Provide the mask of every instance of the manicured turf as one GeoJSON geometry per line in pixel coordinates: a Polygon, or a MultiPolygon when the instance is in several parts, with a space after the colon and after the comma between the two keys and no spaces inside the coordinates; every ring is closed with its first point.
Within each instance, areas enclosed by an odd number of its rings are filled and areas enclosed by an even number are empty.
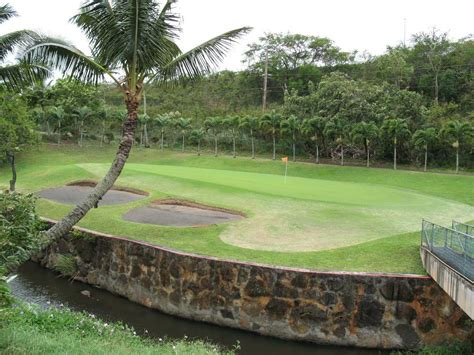
{"type": "MultiPolygon", "coordinates": [[[[152,149],[137,149],[133,153],[118,184],[142,189],[151,193],[148,198],[123,205],[105,206],[91,212],[81,223],[84,227],[202,254],[274,264],[322,269],[365,271],[422,273],[418,252],[420,218],[426,218],[442,224],[449,224],[452,218],[467,221],[474,219],[474,177],[387,170],[315,165],[302,163],[290,164],[287,182],[282,177],[284,167],[281,162],[226,157],[196,156],[152,149]],[[245,220],[224,225],[199,228],[174,228],[132,223],[123,220],[121,216],[134,207],[145,205],[156,198],[178,197],[243,211],[249,216],[245,220]]],[[[19,190],[36,191],[46,187],[60,186],[73,180],[100,178],[107,169],[114,152],[112,147],[106,149],[68,147],[60,149],[46,147],[19,157],[19,190]]],[[[71,207],[40,199],[38,206],[42,215],[60,219],[71,207]]],[[[6,170],[1,169],[0,184],[7,184],[6,170]]]]}

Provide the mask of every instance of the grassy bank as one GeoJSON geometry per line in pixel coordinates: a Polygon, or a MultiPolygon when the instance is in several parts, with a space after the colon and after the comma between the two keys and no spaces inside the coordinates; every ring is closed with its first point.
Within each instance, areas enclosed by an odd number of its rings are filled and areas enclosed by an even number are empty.
{"type": "Polygon", "coordinates": [[[133,330],[121,324],[114,323],[108,324],[90,315],[70,311],[66,309],[54,309],[42,310],[36,307],[24,305],[0,310],[0,353],[5,354],[140,354],[194,354],[198,355],[211,354],[232,354],[232,352],[224,351],[216,346],[199,341],[173,340],[166,339],[157,341],[137,336],[133,330]]]}
{"type": "MultiPolygon", "coordinates": [[[[80,224],[85,227],[196,253],[272,264],[331,270],[423,273],[418,253],[419,239],[419,226],[422,218],[428,218],[447,225],[452,217],[466,221],[474,219],[474,176],[332,166],[303,163],[290,164],[288,181],[285,185],[282,175],[284,167],[281,162],[261,159],[202,156],[150,149],[135,149],[118,183],[148,191],[151,195],[146,199],[122,205],[106,206],[91,211],[80,224]],[[198,228],[173,228],[127,222],[121,216],[132,208],[148,204],[152,200],[164,197],[175,197],[191,199],[204,203],[241,210],[249,217],[242,222],[198,228]]],[[[19,190],[32,192],[80,179],[98,179],[105,173],[114,153],[114,147],[103,148],[66,146],[62,147],[43,147],[19,157],[19,190]]],[[[52,218],[60,218],[72,207],[40,199],[38,206],[40,214],[52,218]]],[[[8,183],[8,171],[1,169],[0,186],[8,183]]]]}

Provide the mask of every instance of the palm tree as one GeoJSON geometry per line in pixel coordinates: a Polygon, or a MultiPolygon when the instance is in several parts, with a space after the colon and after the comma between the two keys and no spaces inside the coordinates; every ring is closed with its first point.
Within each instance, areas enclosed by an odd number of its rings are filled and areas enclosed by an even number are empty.
{"type": "Polygon", "coordinates": [[[101,140],[100,144],[101,146],[104,144],[105,140],[106,123],[107,121],[111,116],[111,112],[109,108],[108,107],[104,107],[99,113],[99,117],[101,121],[102,129],[101,136],[101,140]]]}
{"type": "Polygon", "coordinates": [[[398,169],[397,168],[397,146],[399,139],[408,138],[410,134],[406,120],[402,119],[389,119],[384,122],[381,129],[385,132],[389,139],[393,140],[394,152],[394,170],[398,169]]]}
{"type": "Polygon", "coordinates": [[[27,50],[24,57],[29,63],[39,60],[66,73],[71,77],[86,82],[97,83],[106,76],[114,82],[123,95],[128,115],[123,125],[122,136],[115,158],[110,169],[89,195],[58,223],[47,232],[47,239],[55,239],[65,234],[94,207],[103,196],[112,186],[120,174],[128,158],[132,145],[137,124],[138,109],[144,87],[150,83],[167,81],[182,78],[191,78],[208,73],[223,59],[225,54],[234,42],[245,33],[249,32],[250,28],[244,27],[221,34],[188,51],[183,53],[176,43],[181,29],[179,16],[172,11],[175,0],[167,0],[161,8],[154,0],[87,0],[82,6],[78,15],[72,17],[72,22],[81,28],[90,41],[92,57],[88,56],[73,46],[60,40],[48,38],[43,38],[27,50]]]}
{"type": "Polygon", "coordinates": [[[257,130],[258,130],[259,126],[259,120],[257,117],[253,116],[245,116],[241,118],[239,125],[242,129],[246,129],[248,130],[250,135],[251,141],[252,159],[255,159],[255,140],[254,135],[257,130]]]}
{"type": "Polygon", "coordinates": [[[442,137],[446,139],[453,147],[456,151],[456,174],[459,170],[459,151],[461,144],[466,143],[473,139],[474,135],[474,127],[469,123],[455,120],[447,123],[441,132],[442,137]]]}
{"type": "Polygon", "coordinates": [[[298,135],[301,133],[302,125],[302,121],[298,116],[292,115],[282,121],[280,126],[281,128],[281,133],[289,135],[291,137],[293,162],[297,161],[296,160],[296,143],[298,135]]]}
{"type": "Polygon", "coordinates": [[[432,145],[437,139],[437,133],[435,128],[429,127],[431,128],[422,129],[418,130],[414,133],[413,138],[414,145],[418,148],[422,148],[424,151],[424,170],[426,173],[427,169],[428,147],[432,145]]]}
{"type": "Polygon", "coordinates": [[[185,140],[186,132],[190,129],[191,125],[191,119],[187,118],[182,118],[182,117],[175,121],[175,127],[177,127],[179,129],[182,136],[182,152],[184,152],[185,148],[185,140]]]}
{"type": "Polygon", "coordinates": [[[169,113],[158,115],[154,120],[154,126],[160,129],[161,138],[160,139],[160,149],[163,150],[164,146],[164,135],[166,128],[170,125],[171,117],[179,117],[182,115],[178,112],[174,113],[169,113]]]}
{"type": "Polygon", "coordinates": [[[140,132],[140,143],[139,141],[140,147],[150,148],[149,142],[148,135],[148,124],[150,120],[150,116],[146,113],[142,113],[144,114],[138,114],[138,123],[139,123],[141,127],[140,132]]]}
{"type": "Polygon", "coordinates": [[[363,121],[354,125],[351,132],[352,140],[356,143],[363,143],[366,156],[366,166],[370,168],[370,145],[373,141],[377,139],[379,135],[379,130],[377,126],[372,122],[367,122],[363,121]]]}
{"type": "Polygon", "coordinates": [[[230,117],[226,117],[223,121],[223,125],[230,129],[231,134],[233,143],[233,158],[236,158],[236,139],[240,125],[240,117],[238,116],[228,116],[230,117]]]}
{"type": "Polygon", "coordinates": [[[222,121],[224,121],[219,117],[210,117],[204,121],[204,125],[207,132],[214,138],[215,148],[215,157],[217,157],[218,153],[218,135],[222,125],[222,121]]]}
{"type": "Polygon", "coordinates": [[[205,130],[202,128],[198,128],[200,129],[193,129],[195,130],[191,131],[190,138],[197,142],[197,154],[199,157],[201,153],[200,152],[201,142],[205,134],[205,130]]]}
{"type": "MultiPolygon", "coordinates": [[[[19,89],[32,84],[40,82],[46,78],[50,73],[48,69],[34,60],[27,64],[24,60],[17,63],[6,65],[0,65],[0,83],[10,88],[19,89]]],[[[33,44],[39,37],[35,32],[28,30],[20,30],[4,34],[0,36],[0,63],[4,63],[9,56],[21,47],[27,46],[33,44]]],[[[18,15],[9,4],[0,6],[0,24],[18,15]]]]}
{"type": "Polygon", "coordinates": [[[66,116],[64,109],[60,106],[56,107],[57,106],[52,106],[49,112],[50,117],[56,122],[56,127],[58,134],[58,147],[61,143],[61,124],[64,120],[66,116]]]}
{"type": "Polygon", "coordinates": [[[89,107],[85,106],[82,107],[78,109],[75,109],[73,115],[78,119],[79,123],[79,141],[78,143],[81,148],[83,143],[84,125],[84,121],[91,118],[93,116],[93,112],[89,107]]]}
{"type": "Polygon", "coordinates": [[[326,122],[323,118],[315,116],[315,117],[309,119],[303,120],[302,133],[308,136],[311,140],[311,141],[315,142],[315,162],[319,165],[319,146],[320,142],[324,137],[324,130],[326,122]]]}
{"type": "Polygon", "coordinates": [[[341,149],[341,156],[340,165],[343,166],[344,164],[344,147],[346,142],[347,132],[348,126],[345,120],[335,117],[326,123],[324,130],[324,135],[334,140],[337,145],[340,145],[341,149]]]}
{"type": "Polygon", "coordinates": [[[275,160],[276,158],[276,138],[278,131],[279,133],[282,117],[278,114],[274,112],[276,111],[273,111],[269,114],[267,114],[263,116],[260,122],[261,127],[265,130],[272,135],[273,145],[273,150],[272,159],[275,160]]]}

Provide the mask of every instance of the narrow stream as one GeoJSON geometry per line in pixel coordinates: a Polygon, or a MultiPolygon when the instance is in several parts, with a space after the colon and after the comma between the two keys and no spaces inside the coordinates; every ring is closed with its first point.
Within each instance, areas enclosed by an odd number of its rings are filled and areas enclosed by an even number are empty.
{"type": "Polygon", "coordinates": [[[389,354],[381,351],[331,346],[324,346],[308,343],[287,341],[224,327],[180,318],[167,315],[158,311],[149,309],[103,290],[97,289],[79,282],[71,282],[64,278],[58,278],[54,272],[43,268],[32,262],[27,262],[18,270],[17,277],[9,284],[15,296],[28,302],[35,303],[45,307],[63,305],[77,311],[85,311],[93,314],[107,322],[120,321],[131,326],[140,334],[145,334],[146,329],[149,336],[156,339],[165,337],[174,338],[182,338],[186,336],[192,339],[204,339],[231,349],[239,340],[241,349],[239,354],[252,355],[263,354],[282,355],[286,354],[297,355],[315,354],[322,355],[364,355],[389,354]],[[90,298],[80,293],[86,289],[92,294],[90,298]]]}

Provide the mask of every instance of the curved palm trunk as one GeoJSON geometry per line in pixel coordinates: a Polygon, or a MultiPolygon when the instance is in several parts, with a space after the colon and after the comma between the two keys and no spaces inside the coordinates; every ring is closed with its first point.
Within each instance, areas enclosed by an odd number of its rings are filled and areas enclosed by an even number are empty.
{"type": "Polygon", "coordinates": [[[126,102],[127,106],[128,117],[127,121],[123,124],[123,129],[122,138],[114,160],[109,170],[105,176],[96,186],[91,193],[61,220],[46,232],[45,236],[44,245],[48,245],[51,241],[61,237],[65,234],[86,215],[89,210],[97,206],[99,202],[108,190],[112,187],[122,171],[127,160],[131,150],[135,132],[137,125],[138,101],[135,97],[129,97],[126,102]]]}
{"type": "Polygon", "coordinates": [[[216,158],[218,154],[218,150],[217,137],[214,138],[215,142],[215,156],[216,158]]]}
{"type": "Polygon", "coordinates": [[[12,177],[12,178],[9,182],[10,188],[9,186],[9,191],[14,193],[16,186],[17,175],[16,170],[15,157],[14,153],[10,152],[6,154],[11,167],[12,177]]]}
{"type": "Polygon", "coordinates": [[[251,141],[252,155],[252,159],[255,159],[255,148],[254,139],[253,132],[251,129],[251,141]]]}
{"type": "Polygon", "coordinates": [[[272,135],[273,141],[273,154],[272,159],[275,160],[276,158],[276,141],[275,134],[274,131],[272,135]]]}

